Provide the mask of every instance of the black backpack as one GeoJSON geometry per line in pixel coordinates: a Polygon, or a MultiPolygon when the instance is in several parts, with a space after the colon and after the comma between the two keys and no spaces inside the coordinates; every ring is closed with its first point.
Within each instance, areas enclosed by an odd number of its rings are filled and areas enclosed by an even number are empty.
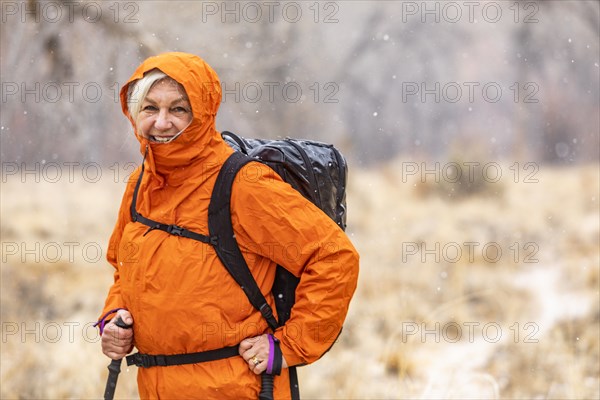
{"type": "MultiPolygon", "coordinates": [[[[209,232],[222,238],[233,234],[229,204],[232,183],[239,169],[249,161],[259,161],[271,167],[281,178],[322,210],[339,225],[343,231],[346,227],[346,204],[345,193],[347,177],[347,165],[345,159],[336,148],[329,144],[305,140],[288,139],[280,140],[246,139],[226,131],[221,135],[229,145],[241,154],[235,153],[225,164],[216,182],[209,208],[209,232]]],[[[295,288],[300,280],[281,266],[278,266],[273,287],[273,292],[279,321],[275,327],[283,325],[290,317],[291,309],[295,301],[295,288]]],[[[243,268],[248,269],[245,260],[231,257],[231,253],[240,252],[237,243],[225,243],[215,248],[224,265],[236,263],[244,264],[243,268]]],[[[263,299],[259,301],[250,301],[259,309],[267,302],[263,299]]],[[[243,281],[239,284],[245,287],[249,286],[248,282],[243,281]]],[[[229,271],[235,278],[236,272],[229,271]]]]}
{"type": "MultiPolygon", "coordinates": [[[[227,160],[220,170],[212,193],[208,211],[209,236],[200,234],[176,225],[168,225],[148,219],[136,211],[137,196],[144,171],[144,162],[135,188],[130,209],[132,220],[149,226],[147,233],[155,229],[164,231],[172,235],[182,236],[212,245],[222,263],[247,296],[250,302],[263,316],[272,330],[282,325],[288,320],[295,301],[295,292],[299,279],[282,267],[278,265],[272,292],[274,296],[279,321],[274,317],[273,312],[257,285],[240,250],[235,237],[231,221],[230,202],[233,182],[238,172],[243,166],[252,161],[259,161],[271,167],[281,178],[322,210],[337,223],[343,231],[346,227],[346,201],[345,194],[347,178],[347,164],[340,152],[332,145],[313,141],[290,139],[279,140],[247,139],[226,131],[222,133],[223,139],[236,151],[227,160]]],[[[206,356],[196,353],[188,357],[172,356],[167,365],[204,361],[206,356]]],[[[292,398],[299,398],[297,375],[295,367],[289,368],[292,398]]],[[[268,378],[263,374],[261,398],[273,398],[264,394],[272,390],[272,377],[268,378]]],[[[237,348],[227,348],[221,353],[227,356],[236,355],[237,348]]]]}

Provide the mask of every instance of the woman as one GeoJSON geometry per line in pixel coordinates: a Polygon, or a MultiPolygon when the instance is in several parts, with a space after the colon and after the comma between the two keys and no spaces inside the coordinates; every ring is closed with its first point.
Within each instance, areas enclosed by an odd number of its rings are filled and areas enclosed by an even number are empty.
{"type": "MultiPolygon", "coordinates": [[[[132,220],[130,207],[140,169],[135,171],[125,191],[115,228],[110,239],[107,257],[115,269],[114,282],[109,291],[101,319],[103,353],[113,359],[120,359],[132,350],[133,344],[143,354],[189,354],[235,346],[236,355],[200,363],[140,368],[138,374],[140,398],[257,398],[261,384],[260,374],[270,368],[275,354],[281,354],[281,374],[275,377],[274,398],[290,398],[288,367],[314,362],[330,347],[340,330],[356,285],[358,272],[358,255],[346,236],[333,221],[283,181],[269,167],[253,162],[238,174],[253,179],[235,179],[231,197],[232,223],[238,244],[259,287],[274,310],[274,303],[271,291],[277,263],[301,279],[296,292],[296,302],[289,321],[269,336],[270,331],[262,315],[252,307],[244,293],[226,270],[209,244],[155,230],[132,220]],[[134,329],[121,329],[114,324],[119,316],[134,329]],[[292,243],[295,251],[292,257],[288,250],[292,243]],[[280,351],[274,352],[274,342],[280,351]]],[[[167,53],[144,60],[121,91],[122,110],[131,122],[145,158],[145,170],[134,206],[138,213],[149,219],[179,226],[195,232],[208,233],[207,212],[214,183],[221,166],[233,151],[215,130],[215,120],[221,97],[220,83],[214,70],[197,56],[183,53],[167,53]]]]}

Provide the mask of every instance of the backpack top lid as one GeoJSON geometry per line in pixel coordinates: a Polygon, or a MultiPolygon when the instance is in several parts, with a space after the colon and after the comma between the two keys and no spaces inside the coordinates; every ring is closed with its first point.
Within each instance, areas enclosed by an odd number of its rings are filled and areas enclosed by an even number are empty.
{"type": "Polygon", "coordinates": [[[267,165],[277,172],[284,181],[288,183],[310,201],[316,205],[338,224],[344,231],[346,227],[346,200],[347,164],[345,159],[333,145],[314,141],[291,139],[278,140],[256,139],[247,139],[226,131],[221,135],[231,147],[260,161],[267,165]]]}

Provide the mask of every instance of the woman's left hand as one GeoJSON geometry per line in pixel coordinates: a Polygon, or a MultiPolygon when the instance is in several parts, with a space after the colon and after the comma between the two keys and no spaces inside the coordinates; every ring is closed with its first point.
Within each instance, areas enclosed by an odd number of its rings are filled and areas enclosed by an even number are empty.
{"type": "MultiPolygon", "coordinates": [[[[266,371],[269,357],[269,340],[267,334],[261,335],[245,339],[239,344],[239,353],[247,363],[250,370],[258,375],[266,371]]],[[[287,369],[287,364],[284,357],[282,355],[282,367],[287,369]]]]}

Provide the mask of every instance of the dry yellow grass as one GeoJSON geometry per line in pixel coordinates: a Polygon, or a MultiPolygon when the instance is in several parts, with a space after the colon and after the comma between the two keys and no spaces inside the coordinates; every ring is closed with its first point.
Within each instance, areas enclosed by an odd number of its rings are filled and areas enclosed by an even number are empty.
{"type": "MultiPolygon", "coordinates": [[[[349,192],[349,234],[361,254],[360,282],[343,333],[335,347],[317,363],[300,369],[300,381],[304,399],[388,398],[600,398],[599,299],[599,165],[558,169],[541,166],[533,183],[515,182],[508,165],[501,165],[505,178],[470,190],[449,182],[420,181],[418,176],[403,177],[401,161],[376,170],[352,170],[349,192]]],[[[108,361],[100,352],[97,334],[89,325],[97,316],[112,278],[109,266],[95,254],[99,247],[103,257],[124,185],[114,182],[109,171],[96,184],[79,179],[54,183],[11,177],[2,184],[2,311],[1,398],[98,398],[102,395],[108,361]]],[[[134,367],[122,372],[116,398],[137,397],[134,367]]]]}

